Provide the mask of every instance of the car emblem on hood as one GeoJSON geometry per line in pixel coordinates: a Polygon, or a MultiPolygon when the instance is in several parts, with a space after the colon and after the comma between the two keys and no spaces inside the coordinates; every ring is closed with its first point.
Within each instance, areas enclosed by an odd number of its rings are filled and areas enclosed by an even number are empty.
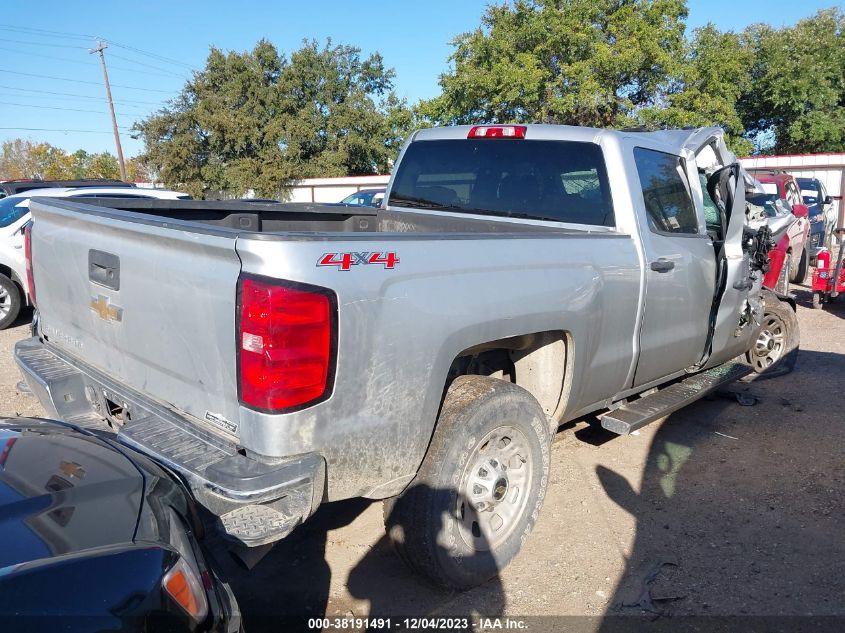
{"type": "Polygon", "coordinates": [[[92,297],[89,307],[103,320],[109,321],[122,322],[123,309],[117,306],[110,304],[110,299],[103,295],[99,295],[96,297],[92,297]]]}
{"type": "Polygon", "coordinates": [[[69,477],[80,479],[85,478],[85,470],[81,465],[75,462],[71,462],[61,461],[60,463],[59,470],[64,474],[69,477]]]}

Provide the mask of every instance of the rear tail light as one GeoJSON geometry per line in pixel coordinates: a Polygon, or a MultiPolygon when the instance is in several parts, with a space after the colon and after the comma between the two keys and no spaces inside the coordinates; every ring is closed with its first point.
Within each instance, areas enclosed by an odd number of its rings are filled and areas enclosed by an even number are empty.
{"type": "Polygon", "coordinates": [[[36,301],[35,287],[33,274],[32,255],[32,242],[31,238],[32,222],[30,222],[25,226],[24,233],[25,264],[27,279],[27,285],[30,302],[34,307],[36,301]]]}
{"type": "Polygon", "coordinates": [[[336,297],[332,291],[320,287],[243,275],[239,281],[239,317],[238,332],[240,401],[246,406],[263,411],[277,413],[301,409],[326,399],[331,395],[336,357],[337,317],[336,297]]]}
{"type": "Polygon", "coordinates": [[[476,138],[494,138],[517,139],[524,139],[527,127],[519,125],[491,125],[489,126],[475,126],[470,129],[467,138],[473,139],[476,138]]]}

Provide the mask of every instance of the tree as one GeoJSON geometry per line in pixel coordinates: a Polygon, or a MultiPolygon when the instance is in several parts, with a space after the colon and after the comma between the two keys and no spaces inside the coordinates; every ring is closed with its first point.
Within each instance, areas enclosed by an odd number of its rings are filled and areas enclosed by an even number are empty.
{"type": "Polygon", "coordinates": [[[392,92],[393,71],[386,68],[378,53],[362,59],[358,48],[306,42],[288,60],[264,39],[251,52],[227,52],[212,47],[204,69],[187,82],[178,98],[168,107],[136,124],[135,129],[146,145],[141,160],[166,183],[198,196],[209,190],[239,195],[252,188],[261,196],[280,196],[292,181],[311,176],[336,176],[387,172],[407,129],[402,126],[407,108],[392,92]]]}
{"type": "Polygon", "coordinates": [[[795,26],[774,29],[766,25],[755,25],[747,29],[745,35],[754,54],[751,89],[745,92],[739,103],[740,114],[751,136],[769,141],[761,150],[782,153],[845,152],[845,16],[840,9],[828,9],[799,22],[795,26]]]}
{"type": "MultiPolygon", "coordinates": [[[[69,155],[65,150],[43,142],[39,143],[22,139],[14,139],[3,143],[0,149],[0,180],[33,178],[48,180],[69,180],[87,178],[119,178],[118,160],[109,152],[91,154],[81,149],[69,155]]],[[[139,164],[137,158],[130,158],[128,164],[134,166],[135,179],[148,180],[149,176],[139,164]]]]}
{"type": "Polygon", "coordinates": [[[543,122],[595,126],[625,125],[638,109],[653,105],[654,96],[673,74],[683,50],[684,22],[687,12],[684,0],[516,0],[509,4],[489,6],[477,30],[459,36],[453,41],[452,70],[441,76],[442,95],[417,107],[418,115],[439,123],[510,122],[543,122]]]}
{"type": "Polygon", "coordinates": [[[741,155],[751,153],[754,144],[744,136],[745,129],[737,110],[737,103],[751,88],[751,68],[753,60],[753,51],[744,44],[740,36],[731,32],[720,33],[712,23],[696,30],[692,40],[685,44],[686,51],[676,77],[667,88],[661,104],[645,108],[636,113],[636,120],[648,126],[675,127],[689,127],[720,126],[724,128],[727,142],[735,152],[741,155]]]}
{"type": "Polygon", "coordinates": [[[67,178],[72,165],[72,159],[61,149],[46,143],[37,143],[22,139],[14,139],[3,143],[0,155],[0,178],[7,179],[24,179],[28,178],[47,179],[58,179],[67,178]]]}

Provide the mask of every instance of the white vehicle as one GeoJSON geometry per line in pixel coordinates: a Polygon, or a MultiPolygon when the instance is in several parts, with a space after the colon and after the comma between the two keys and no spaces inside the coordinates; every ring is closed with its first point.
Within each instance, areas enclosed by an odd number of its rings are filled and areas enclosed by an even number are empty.
{"type": "Polygon", "coordinates": [[[29,190],[0,199],[0,330],[7,328],[14,322],[22,306],[30,304],[25,261],[23,229],[30,219],[29,205],[32,197],[89,197],[167,199],[165,200],[190,199],[188,194],[168,190],[127,187],[51,187],[29,190]]]}

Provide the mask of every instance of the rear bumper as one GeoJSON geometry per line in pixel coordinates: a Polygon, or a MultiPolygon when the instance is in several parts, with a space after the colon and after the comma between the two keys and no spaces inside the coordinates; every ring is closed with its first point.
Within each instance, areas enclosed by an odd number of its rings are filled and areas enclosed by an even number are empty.
{"type": "Polygon", "coordinates": [[[203,429],[175,411],[136,392],[45,344],[36,337],[18,343],[15,348],[15,359],[29,388],[52,417],[90,428],[115,433],[118,441],[148,456],[177,473],[186,483],[198,502],[219,518],[219,524],[225,534],[247,546],[258,546],[281,539],[315,510],[321,501],[325,478],[325,462],[320,455],[308,454],[282,459],[266,459],[246,454],[239,446],[203,429]],[[110,425],[107,419],[107,400],[121,403],[131,414],[123,425],[110,425]]]}

